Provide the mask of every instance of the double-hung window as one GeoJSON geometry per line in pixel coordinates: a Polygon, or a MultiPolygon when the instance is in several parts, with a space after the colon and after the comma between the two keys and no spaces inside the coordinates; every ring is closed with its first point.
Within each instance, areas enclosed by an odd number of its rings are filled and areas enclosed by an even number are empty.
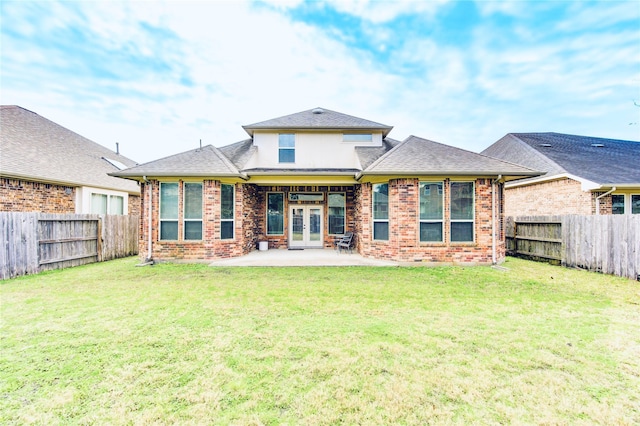
{"type": "Polygon", "coordinates": [[[279,140],[278,144],[279,148],[279,163],[295,163],[295,134],[279,134],[279,140]]]}
{"type": "Polygon", "coordinates": [[[474,182],[452,182],[450,185],[450,195],[451,233],[450,242],[474,242],[474,182]]]}
{"type": "Polygon", "coordinates": [[[268,193],[267,198],[267,235],[284,235],[284,193],[268,193]]]}
{"type": "Polygon", "coordinates": [[[202,240],[202,183],[185,183],[184,186],[183,202],[184,214],[184,240],[202,240]]]}
{"type": "Polygon", "coordinates": [[[389,215],[388,188],[388,184],[373,184],[373,240],[389,240],[389,215]]]}
{"type": "Polygon", "coordinates": [[[631,213],[634,214],[640,214],[640,194],[632,194],[631,197],[631,213]]]}
{"type": "Polygon", "coordinates": [[[443,242],[443,182],[420,182],[419,186],[420,198],[419,196],[420,224],[420,242],[443,242]]]}
{"type": "Polygon", "coordinates": [[[329,193],[328,198],[329,218],[329,228],[328,233],[331,235],[342,235],[345,231],[345,207],[346,193],[329,193]]]}
{"type": "Polygon", "coordinates": [[[160,240],[178,240],[178,215],[179,211],[178,202],[178,194],[179,188],[178,183],[160,183],[160,240]]]}
{"type": "Polygon", "coordinates": [[[103,194],[91,193],[91,213],[96,214],[107,214],[107,195],[103,194]]]}
{"type": "Polygon", "coordinates": [[[109,213],[113,215],[123,215],[124,213],[124,197],[115,195],[110,195],[109,199],[110,201],[109,209],[109,213]]]}
{"type": "Polygon", "coordinates": [[[612,214],[625,214],[625,195],[621,194],[613,194],[612,197],[612,214]]]}
{"type": "Polygon", "coordinates": [[[222,184],[221,187],[221,239],[234,239],[234,234],[235,196],[234,185],[222,184]]]}

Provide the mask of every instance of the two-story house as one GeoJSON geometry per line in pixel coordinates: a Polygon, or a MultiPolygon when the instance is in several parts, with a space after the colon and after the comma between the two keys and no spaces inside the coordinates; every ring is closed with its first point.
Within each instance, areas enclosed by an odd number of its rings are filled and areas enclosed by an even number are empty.
{"type": "Polygon", "coordinates": [[[256,248],[257,240],[266,239],[271,249],[331,248],[338,237],[348,231],[354,231],[357,251],[364,256],[406,262],[489,264],[501,261],[505,254],[503,224],[503,185],[508,180],[538,175],[536,171],[482,155],[412,136],[401,142],[389,138],[390,126],[321,108],[317,108],[243,127],[250,139],[219,148],[210,145],[120,171],[111,175],[139,181],[142,189],[142,229],[140,253],[156,260],[188,259],[209,260],[243,255],[256,248]]]}

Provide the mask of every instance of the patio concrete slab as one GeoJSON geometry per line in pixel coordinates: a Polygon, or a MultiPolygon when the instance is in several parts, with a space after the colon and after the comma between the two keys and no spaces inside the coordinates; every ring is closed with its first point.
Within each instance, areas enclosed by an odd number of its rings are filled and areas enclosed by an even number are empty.
{"type": "Polygon", "coordinates": [[[397,262],[373,259],[366,258],[357,253],[341,252],[331,249],[311,249],[297,250],[274,249],[262,251],[255,250],[246,255],[240,257],[213,261],[208,265],[217,267],[226,266],[333,266],[399,266],[397,262]]]}

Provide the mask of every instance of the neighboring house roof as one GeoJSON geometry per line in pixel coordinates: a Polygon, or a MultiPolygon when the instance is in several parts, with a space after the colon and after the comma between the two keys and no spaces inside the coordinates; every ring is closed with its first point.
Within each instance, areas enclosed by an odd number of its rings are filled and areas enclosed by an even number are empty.
{"type": "Polygon", "coordinates": [[[371,164],[363,171],[360,175],[448,175],[481,176],[486,175],[495,176],[502,175],[506,180],[527,176],[536,176],[540,173],[532,169],[458,148],[414,136],[410,136],[371,164]]]}
{"type": "MultiPolygon", "coordinates": [[[[601,186],[622,185],[640,185],[640,142],[555,133],[509,133],[482,152],[485,154],[546,172],[541,178],[536,179],[552,178],[559,175],[571,175],[577,178],[591,182],[601,186]]],[[[529,180],[522,180],[523,184],[529,180]]]]}
{"type": "Polygon", "coordinates": [[[254,130],[302,129],[307,130],[355,130],[367,131],[380,130],[385,137],[393,127],[368,120],[348,115],[318,107],[313,109],[244,126],[243,127],[251,137],[254,130]]]}
{"type": "Polygon", "coordinates": [[[18,106],[2,105],[0,109],[0,176],[71,186],[88,186],[139,194],[139,188],[136,183],[109,176],[108,173],[120,170],[116,165],[128,167],[134,166],[136,162],[106,148],[33,112],[18,106]]]}
{"type": "Polygon", "coordinates": [[[246,178],[228,158],[217,148],[211,145],[206,146],[174,155],[139,165],[125,170],[112,173],[111,175],[126,178],[133,178],[145,176],[154,177],[166,177],[170,176],[181,177],[191,177],[222,176],[246,178]]]}

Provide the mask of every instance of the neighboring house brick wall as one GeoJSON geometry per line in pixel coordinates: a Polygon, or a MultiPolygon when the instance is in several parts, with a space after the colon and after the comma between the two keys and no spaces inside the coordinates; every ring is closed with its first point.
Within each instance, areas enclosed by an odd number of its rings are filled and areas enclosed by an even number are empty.
{"type": "Polygon", "coordinates": [[[129,194],[128,197],[128,213],[129,215],[133,215],[140,216],[141,208],[141,197],[137,195],[133,195],[129,194]]]}
{"type": "Polygon", "coordinates": [[[593,214],[595,203],[591,193],[582,190],[580,182],[567,178],[558,180],[505,189],[505,215],[510,216],[560,215],[565,214],[577,214],[588,215],[593,214]]]}
{"type": "Polygon", "coordinates": [[[35,212],[65,214],[71,214],[75,213],[75,203],[76,189],[72,187],[38,182],[27,181],[18,179],[0,178],[0,211],[27,212],[35,212]]]}
{"type": "MultiPolygon", "coordinates": [[[[476,179],[475,184],[475,227],[474,231],[475,241],[471,243],[449,243],[450,227],[449,223],[450,213],[449,179],[445,179],[444,190],[444,243],[425,243],[419,241],[419,179],[394,179],[389,181],[389,241],[375,241],[372,237],[372,201],[370,184],[362,185],[356,195],[357,213],[361,219],[357,230],[360,234],[359,247],[361,254],[365,256],[403,262],[453,263],[460,264],[490,264],[492,260],[492,184],[490,179],[476,179]]],[[[501,228],[496,235],[496,261],[501,262],[505,256],[505,245],[500,236],[504,232],[501,228]]],[[[502,223],[501,219],[500,198],[496,196],[496,223],[502,223]]]]}

